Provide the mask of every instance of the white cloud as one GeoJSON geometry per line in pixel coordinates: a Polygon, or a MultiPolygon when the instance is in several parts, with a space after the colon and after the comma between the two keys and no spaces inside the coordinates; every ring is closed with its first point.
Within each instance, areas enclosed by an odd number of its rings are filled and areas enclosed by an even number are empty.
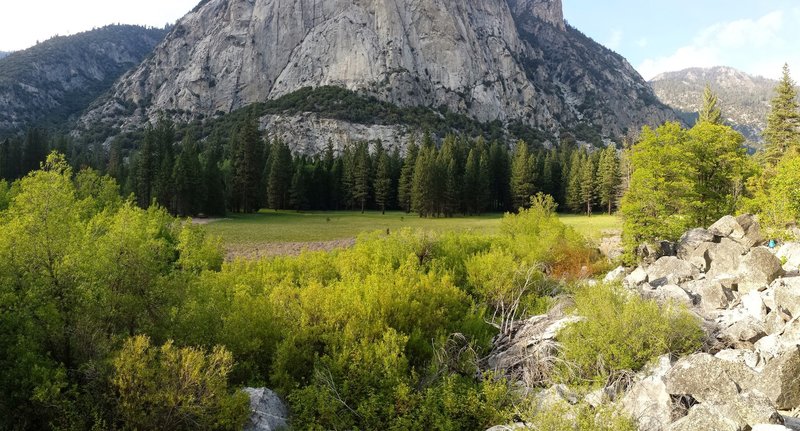
{"type": "Polygon", "coordinates": [[[637,46],[643,48],[647,47],[649,44],[649,40],[646,38],[640,38],[636,43],[637,46]]]}
{"type": "Polygon", "coordinates": [[[772,73],[766,73],[767,69],[792,59],[784,58],[788,45],[786,40],[793,40],[793,37],[787,37],[787,33],[798,30],[784,27],[785,13],[779,10],[755,19],[745,19],[714,24],[698,32],[690,44],[679,48],[671,54],[666,56],[646,59],[637,68],[645,79],[650,79],[663,72],[675,71],[691,67],[709,67],[719,65],[725,65],[735,67],[750,73],[761,74],[771,78],[780,73],[780,66],[772,73]]]}
{"type": "Polygon", "coordinates": [[[603,45],[610,49],[615,51],[619,49],[620,46],[623,39],[624,34],[622,30],[618,29],[613,29],[611,34],[608,39],[603,45]]]}

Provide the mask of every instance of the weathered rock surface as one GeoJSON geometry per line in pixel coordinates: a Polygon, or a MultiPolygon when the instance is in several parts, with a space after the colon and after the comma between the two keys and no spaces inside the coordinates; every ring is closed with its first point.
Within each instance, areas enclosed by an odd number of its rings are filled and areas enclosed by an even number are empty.
{"type": "Polygon", "coordinates": [[[271,390],[264,388],[245,388],[244,390],[250,397],[250,403],[251,415],[245,427],[244,431],[274,431],[283,430],[288,427],[288,412],[286,407],[277,395],[271,390]]]}
{"type": "Polygon", "coordinates": [[[584,123],[597,124],[605,136],[620,136],[626,130],[675,118],[673,111],[658,102],[649,86],[622,57],[598,45],[564,23],[561,0],[469,0],[456,2],[441,0],[290,0],[208,0],[183,17],[150,58],[116,84],[108,99],[82,118],[86,125],[96,122],[129,126],[157,118],[159,112],[168,112],[179,120],[207,117],[290,94],[302,88],[330,85],[357,91],[400,106],[444,107],[482,121],[518,122],[553,133],[584,123]],[[127,112],[124,106],[134,106],[134,112],[127,112]]]}
{"type": "Polygon", "coordinates": [[[659,259],[647,269],[649,283],[654,287],[658,287],[670,284],[680,284],[691,280],[700,273],[697,268],[691,264],[674,256],[666,256],[659,259]]]}
{"type": "Polygon", "coordinates": [[[754,290],[761,290],[765,288],[776,279],[784,274],[780,260],[765,247],[758,247],[753,249],[741,259],[737,273],[738,279],[738,291],[745,293],[754,290]]]}
{"type": "Polygon", "coordinates": [[[660,431],[665,429],[668,424],[678,417],[677,410],[673,404],[665,383],[664,378],[672,366],[668,356],[660,357],[656,366],[639,374],[637,379],[621,400],[622,409],[631,417],[636,418],[640,428],[652,431],[660,431]]]}

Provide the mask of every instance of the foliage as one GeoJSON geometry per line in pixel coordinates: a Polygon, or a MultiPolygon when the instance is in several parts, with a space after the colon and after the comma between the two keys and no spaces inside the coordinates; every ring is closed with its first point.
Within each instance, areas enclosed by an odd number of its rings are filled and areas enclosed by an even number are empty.
{"type": "Polygon", "coordinates": [[[735,212],[739,206],[742,193],[742,186],[752,171],[742,145],[743,137],[728,127],[702,121],[688,131],[681,128],[678,123],[667,123],[655,130],[645,127],[639,142],[633,147],[631,159],[633,170],[628,190],[623,199],[621,209],[624,219],[623,239],[628,253],[643,242],[659,239],[675,240],[689,228],[708,225],[723,215],[735,212]]]}
{"type": "Polygon", "coordinates": [[[526,423],[538,430],[610,431],[634,431],[638,429],[634,420],[611,407],[602,406],[598,408],[594,408],[582,403],[575,406],[570,406],[563,403],[522,412],[522,416],[526,423]]]}
{"type": "Polygon", "coordinates": [[[709,123],[717,125],[722,125],[722,115],[721,111],[717,105],[718,101],[717,95],[713,93],[710,86],[707,84],[704,89],[702,105],[699,114],[698,123],[709,123]]]}
{"type": "Polygon", "coordinates": [[[748,210],[759,213],[759,221],[766,234],[772,238],[788,238],[787,228],[797,223],[800,218],[800,155],[784,157],[780,160],[770,175],[762,180],[752,199],[747,202],[748,210]]]}
{"type": "Polygon", "coordinates": [[[797,92],[794,82],[791,78],[788,65],[784,65],[782,77],[775,89],[775,95],[771,102],[771,109],[767,118],[767,126],[763,133],[765,139],[767,143],[766,160],[770,166],[775,166],[781,158],[790,151],[797,152],[800,148],[800,106],[797,100],[797,92]]]}
{"type": "Polygon", "coordinates": [[[558,338],[563,347],[562,358],[564,362],[562,373],[565,380],[578,383],[589,382],[602,383],[624,371],[638,371],[650,361],[663,354],[681,355],[693,352],[700,348],[704,335],[697,318],[675,303],[660,307],[656,302],[642,299],[637,295],[632,295],[620,287],[611,285],[602,285],[597,287],[580,288],[575,295],[577,312],[584,320],[570,325],[559,333],[558,338]]]}
{"type": "Polygon", "coordinates": [[[177,348],[169,341],[160,347],[153,347],[148,336],[138,336],[127,340],[113,361],[114,371],[112,382],[118,393],[119,400],[117,406],[118,413],[123,429],[220,430],[240,430],[249,414],[249,397],[241,392],[231,396],[228,392],[227,377],[231,370],[233,363],[232,355],[220,346],[207,353],[193,348],[177,348]]]}

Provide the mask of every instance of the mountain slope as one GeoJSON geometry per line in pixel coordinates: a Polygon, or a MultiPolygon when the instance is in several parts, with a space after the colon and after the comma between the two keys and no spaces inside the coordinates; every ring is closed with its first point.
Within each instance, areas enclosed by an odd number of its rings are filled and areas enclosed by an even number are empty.
{"type": "Polygon", "coordinates": [[[422,106],[466,115],[483,122],[519,123],[554,134],[582,126],[596,126],[605,135],[620,135],[633,128],[674,118],[671,110],[657,101],[649,87],[622,57],[610,52],[565,24],[560,0],[325,0],[207,0],[182,19],[149,59],[116,83],[112,95],[83,118],[84,125],[103,123],[131,127],[167,112],[181,121],[227,113],[254,103],[287,96],[307,87],[338,86],[403,107],[422,106]]]}
{"type": "Polygon", "coordinates": [[[66,37],[56,37],[25,50],[12,53],[0,62],[0,136],[16,133],[28,126],[43,125],[54,127],[63,126],[66,121],[77,116],[94,100],[109,88],[123,73],[140,63],[163,38],[166,32],[160,29],[148,29],[136,26],[108,26],[102,28],[66,37]]]}
{"type": "Polygon", "coordinates": [[[709,84],[718,97],[723,116],[729,124],[739,131],[751,142],[762,142],[761,134],[766,125],[766,120],[777,81],[750,75],[729,67],[715,67],[713,68],[693,68],[662,74],[652,79],[650,84],[661,101],[679,111],[684,112],[684,117],[690,125],[696,121],[696,113],[700,109],[705,85],[709,84]]]}
{"type": "Polygon", "coordinates": [[[10,53],[11,52],[0,51],[0,59],[1,59],[9,55],[10,53]]]}

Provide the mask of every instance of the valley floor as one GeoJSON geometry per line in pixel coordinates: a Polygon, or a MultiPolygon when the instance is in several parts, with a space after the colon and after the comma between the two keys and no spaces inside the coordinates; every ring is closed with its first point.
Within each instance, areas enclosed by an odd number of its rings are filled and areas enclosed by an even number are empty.
{"type": "MultiPolygon", "coordinates": [[[[365,213],[344,211],[330,212],[305,212],[264,210],[255,214],[233,214],[223,219],[197,219],[195,223],[205,224],[206,229],[212,234],[221,237],[229,258],[242,257],[251,258],[280,255],[295,255],[305,250],[330,250],[351,245],[353,240],[361,233],[375,231],[393,231],[405,228],[420,229],[434,232],[463,231],[491,234],[498,232],[502,215],[498,213],[467,217],[439,218],[421,218],[416,215],[402,212],[369,212],[365,213]]],[[[601,215],[560,215],[561,220],[589,239],[596,239],[618,232],[621,228],[621,221],[617,216],[601,215]]]]}

